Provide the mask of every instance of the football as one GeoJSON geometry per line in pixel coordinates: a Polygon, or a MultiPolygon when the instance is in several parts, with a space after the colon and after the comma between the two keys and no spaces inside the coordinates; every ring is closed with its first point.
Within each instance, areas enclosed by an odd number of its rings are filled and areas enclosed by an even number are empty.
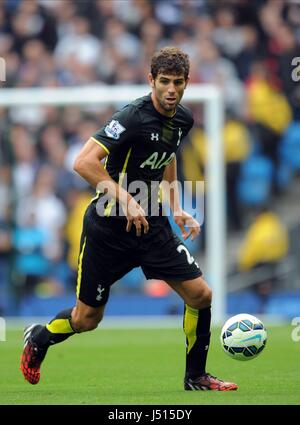
{"type": "Polygon", "coordinates": [[[267,338],[267,332],[264,325],[257,317],[247,314],[238,314],[228,319],[223,326],[220,337],[222,346],[225,352],[233,359],[244,361],[255,358],[265,349],[267,338]]]}

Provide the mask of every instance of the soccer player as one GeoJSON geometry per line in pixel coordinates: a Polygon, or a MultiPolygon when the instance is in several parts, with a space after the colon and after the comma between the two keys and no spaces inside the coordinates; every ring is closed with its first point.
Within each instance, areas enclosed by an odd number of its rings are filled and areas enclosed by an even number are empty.
{"type": "MultiPolygon", "coordinates": [[[[171,183],[177,181],[176,150],[193,125],[193,119],[190,111],[179,103],[189,80],[189,57],[176,47],[165,47],[153,55],[151,62],[151,71],[148,78],[152,90],[150,94],[136,100],[114,114],[107,124],[92,136],[83,147],[74,164],[74,169],[97,190],[97,195],[87,208],[84,218],[78,265],[77,296],[76,306],[62,311],[45,326],[34,324],[24,330],[24,347],[21,359],[21,370],[26,380],[32,384],[38,384],[40,377],[40,367],[50,346],[61,342],[75,334],[95,329],[101,320],[109,297],[110,286],[135,267],[141,266],[147,279],[162,279],[185,301],[184,330],[186,337],[186,368],[184,382],[184,390],[209,390],[228,391],[238,389],[236,384],[222,381],[206,372],[206,361],[210,339],[211,305],[212,292],[202,276],[202,272],[184,244],[172,231],[167,217],[163,214],[160,201],[156,204],[159,183],[165,181],[171,183]],[[140,202],[123,186],[126,177],[128,187],[133,182],[142,182],[147,190],[142,191],[140,202]]],[[[197,237],[200,231],[200,224],[181,208],[176,184],[170,192],[170,206],[176,223],[181,230],[184,239],[197,237]]]]}

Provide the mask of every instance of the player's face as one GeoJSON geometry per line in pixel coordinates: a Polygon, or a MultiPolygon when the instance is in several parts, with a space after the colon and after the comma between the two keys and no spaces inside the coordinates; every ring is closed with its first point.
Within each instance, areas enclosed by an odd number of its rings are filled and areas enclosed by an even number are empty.
{"type": "Polygon", "coordinates": [[[175,113],[176,107],[179,103],[182,97],[188,81],[187,79],[186,81],[183,75],[171,75],[163,74],[159,73],[155,79],[149,73],[149,81],[152,88],[152,100],[156,109],[162,114],[167,116],[171,116],[175,113]]]}

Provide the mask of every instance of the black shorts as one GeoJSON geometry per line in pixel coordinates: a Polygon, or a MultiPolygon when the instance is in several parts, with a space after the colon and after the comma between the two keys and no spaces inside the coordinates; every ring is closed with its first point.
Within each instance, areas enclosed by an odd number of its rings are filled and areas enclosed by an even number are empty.
{"type": "Polygon", "coordinates": [[[149,217],[149,231],[147,235],[136,236],[136,229],[134,224],[130,232],[126,232],[126,219],[113,217],[109,218],[99,217],[96,212],[95,205],[91,203],[86,212],[84,218],[78,267],[77,292],[77,298],[89,306],[96,307],[106,304],[109,296],[110,286],[136,267],[141,267],[147,279],[172,280],[182,281],[196,278],[202,275],[200,268],[182,241],[173,233],[167,217],[149,217]]]}

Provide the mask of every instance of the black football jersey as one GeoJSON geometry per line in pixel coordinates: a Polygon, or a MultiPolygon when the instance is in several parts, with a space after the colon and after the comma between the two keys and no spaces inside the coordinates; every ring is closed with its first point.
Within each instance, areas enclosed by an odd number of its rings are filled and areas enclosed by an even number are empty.
{"type": "Polygon", "coordinates": [[[135,187],[133,182],[140,181],[144,182],[148,187],[155,182],[159,184],[162,180],[165,167],[171,163],[182,140],[186,136],[193,125],[194,121],[190,110],[179,104],[173,117],[167,117],[155,110],[150,94],[134,101],[115,113],[105,125],[92,136],[95,142],[101,145],[108,154],[106,160],[105,167],[112,179],[120,184],[133,195],[135,190],[129,190],[135,187]]]}

